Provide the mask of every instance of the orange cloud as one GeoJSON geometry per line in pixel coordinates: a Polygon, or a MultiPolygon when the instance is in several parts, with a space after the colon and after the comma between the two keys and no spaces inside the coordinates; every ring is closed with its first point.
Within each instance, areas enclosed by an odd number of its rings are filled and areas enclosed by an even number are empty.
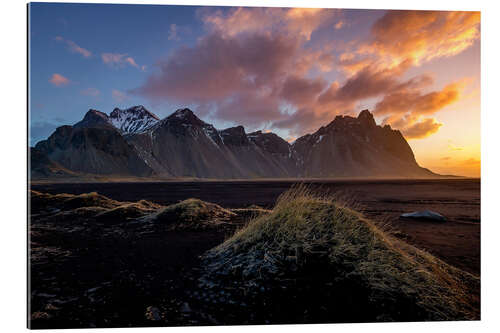
{"type": "Polygon", "coordinates": [[[376,104],[374,112],[377,115],[387,115],[383,122],[401,130],[406,139],[421,139],[437,132],[443,124],[437,121],[433,118],[422,118],[433,114],[439,111],[443,108],[459,100],[461,91],[464,85],[463,81],[453,83],[446,86],[440,91],[435,91],[423,94],[418,88],[422,84],[428,84],[427,79],[424,77],[421,81],[417,80],[412,82],[400,84],[401,90],[397,90],[384,96],[382,100],[376,104]]]}
{"type": "Polygon", "coordinates": [[[276,32],[285,33],[296,36],[300,36],[308,40],[311,38],[311,33],[324,24],[330,22],[334,25],[332,19],[337,16],[338,10],[333,9],[311,8],[240,8],[229,10],[226,14],[219,10],[214,12],[206,12],[202,20],[213,30],[219,31],[226,36],[234,36],[241,33],[252,33],[259,32],[263,33],[276,32]]]}
{"type": "Polygon", "coordinates": [[[424,94],[418,91],[413,91],[403,90],[388,94],[381,101],[377,103],[374,112],[379,115],[412,113],[414,116],[419,115],[427,115],[435,113],[446,106],[459,100],[461,91],[463,87],[462,83],[458,82],[447,85],[440,91],[436,91],[424,94]]]}
{"type": "Polygon", "coordinates": [[[466,166],[476,166],[476,167],[481,165],[481,161],[478,159],[473,158],[469,158],[469,159],[463,161],[462,164],[466,166]]]}
{"type": "Polygon", "coordinates": [[[463,12],[395,10],[389,11],[372,26],[372,40],[364,44],[360,49],[361,53],[374,53],[385,58],[390,62],[398,62],[411,58],[417,65],[436,58],[453,56],[460,53],[472,45],[480,36],[480,12],[463,12]]]}
{"type": "Polygon", "coordinates": [[[345,26],[345,21],[341,20],[337,22],[334,27],[335,27],[336,30],[338,30],[345,26]]]}
{"type": "Polygon", "coordinates": [[[51,83],[58,87],[66,85],[70,83],[70,80],[60,74],[56,73],[54,73],[49,80],[51,83]]]}
{"type": "Polygon", "coordinates": [[[443,124],[438,122],[433,118],[426,118],[422,120],[414,123],[406,127],[401,130],[402,134],[408,139],[419,139],[427,137],[437,132],[443,124]]]}

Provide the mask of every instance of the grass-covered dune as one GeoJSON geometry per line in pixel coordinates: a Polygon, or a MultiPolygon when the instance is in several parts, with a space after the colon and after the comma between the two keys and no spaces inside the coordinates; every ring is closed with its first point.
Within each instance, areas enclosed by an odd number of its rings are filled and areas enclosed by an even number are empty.
{"type": "Polygon", "coordinates": [[[236,209],[232,211],[215,204],[192,198],[170,205],[164,206],[145,200],[134,202],[120,202],[94,192],[75,195],[71,194],[53,194],[43,193],[30,190],[30,207],[32,216],[39,220],[43,219],[52,222],[73,222],[78,221],[97,222],[105,224],[125,223],[136,222],[140,225],[149,225],[168,230],[182,230],[187,231],[217,229],[223,228],[229,224],[236,224],[241,223],[249,216],[254,216],[266,211],[262,209],[236,209]]]}
{"type": "Polygon", "coordinates": [[[282,195],[271,213],[259,216],[222,244],[206,253],[204,257],[205,274],[200,280],[200,288],[210,290],[204,297],[212,303],[234,304],[234,309],[221,310],[221,321],[231,323],[241,322],[241,316],[249,312],[247,323],[358,322],[383,321],[461,320],[476,320],[480,318],[479,305],[479,278],[449,265],[428,253],[418,249],[398,239],[357,212],[330,198],[318,196],[300,185],[282,195]],[[222,293],[224,303],[217,297],[222,293]]]}

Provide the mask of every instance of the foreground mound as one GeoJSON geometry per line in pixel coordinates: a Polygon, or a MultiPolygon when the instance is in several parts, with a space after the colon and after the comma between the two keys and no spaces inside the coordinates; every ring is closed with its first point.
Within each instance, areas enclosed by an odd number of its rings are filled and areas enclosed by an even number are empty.
{"type": "Polygon", "coordinates": [[[471,320],[479,319],[479,279],[455,268],[428,254],[390,236],[360,214],[329,199],[316,197],[302,187],[283,194],[271,214],[260,216],[221,245],[207,252],[203,259],[205,270],[198,287],[209,292],[201,294],[203,299],[208,299],[209,303],[230,304],[232,309],[221,308],[219,321],[227,323],[240,322],[251,306],[252,315],[246,315],[248,323],[366,322],[371,321],[471,320]]]}
{"type": "Polygon", "coordinates": [[[226,223],[232,218],[236,216],[236,214],[216,204],[202,201],[198,199],[188,199],[179,203],[168,206],[144,218],[145,221],[159,225],[163,225],[169,229],[183,230],[202,229],[209,229],[226,223]]]}

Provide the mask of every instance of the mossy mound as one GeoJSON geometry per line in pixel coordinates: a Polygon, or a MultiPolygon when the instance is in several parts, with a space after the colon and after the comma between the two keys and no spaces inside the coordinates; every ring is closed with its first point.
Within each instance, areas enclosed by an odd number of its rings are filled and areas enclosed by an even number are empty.
{"type": "Polygon", "coordinates": [[[275,323],[402,321],[441,320],[479,320],[479,279],[389,235],[359,213],[329,199],[318,197],[301,187],[293,189],[282,196],[271,213],[258,217],[224,243],[206,253],[203,258],[205,273],[200,280],[201,288],[209,288],[215,294],[224,292],[233,304],[254,303],[257,312],[252,323],[269,321],[275,323]]]}
{"type": "Polygon", "coordinates": [[[173,230],[198,230],[216,228],[223,224],[227,223],[232,217],[236,216],[236,214],[216,204],[205,202],[198,199],[188,199],[179,203],[168,206],[144,218],[144,221],[151,222],[158,225],[162,225],[173,230]]]}
{"type": "Polygon", "coordinates": [[[271,210],[261,208],[257,206],[254,208],[241,208],[231,209],[232,212],[236,214],[241,218],[248,221],[259,217],[263,215],[270,214],[271,210]]]}
{"type": "Polygon", "coordinates": [[[42,212],[49,211],[55,209],[59,209],[65,201],[74,196],[70,194],[60,194],[54,195],[46,193],[42,193],[37,191],[31,190],[29,193],[29,197],[31,209],[31,214],[37,214],[42,212]]]}
{"type": "Polygon", "coordinates": [[[91,219],[102,213],[107,211],[107,208],[90,206],[92,207],[82,207],[70,210],[64,211],[59,212],[52,217],[52,219],[61,222],[73,222],[77,220],[86,219],[91,219]]]}
{"type": "Polygon", "coordinates": [[[85,207],[92,207],[113,208],[122,204],[117,201],[111,199],[105,196],[101,195],[96,192],[91,192],[89,193],[85,193],[77,195],[73,195],[73,196],[64,201],[63,206],[66,209],[71,209],[85,207]]]}
{"type": "Polygon", "coordinates": [[[31,189],[29,199],[30,197],[31,213],[37,214],[43,212],[50,212],[56,210],[71,210],[86,207],[98,207],[110,209],[121,205],[121,203],[99,194],[95,192],[87,193],[77,195],[62,193],[64,194],[56,194],[42,193],[31,189]]]}
{"type": "Polygon", "coordinates": [[[96,215],[96,219],[100,221],[111,222],[124,222],[142,217],[143,217],[156,211],[163,206],[144,200],[140,200],[142,201],[131,203],[125,203],[117,207],[105,210],[96,215]]]}

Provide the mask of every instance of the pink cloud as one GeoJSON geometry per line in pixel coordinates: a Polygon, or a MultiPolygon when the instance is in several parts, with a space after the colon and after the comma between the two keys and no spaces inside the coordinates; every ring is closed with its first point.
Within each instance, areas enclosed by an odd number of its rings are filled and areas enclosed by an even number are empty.
{"type": "Polygon", "coordinates": [[[168,40],[178,40],[180,39],[178,35],[178,26],[175,24],[171,24],[169,29],[168,40]]]}
{"type": "Polygon", "coordinates": [[[60,74],[56,73],[54,73],[49,80],[51,83],[58,87],[64,86],[70,83],[70,80],[60,74]]]}
{"type": "Polygon", "coordinates": [[[295,54],[297,46],[296,42],[281,36],[253,35],[242,38],[224,38],[217,34],[212,34],[201,39],[196,46],[180,48],[168,59],[159,64],[160,72],[149,77],[146,83],[132,92],[156,99],[173,99],[183,102],[205,102],[229,98],[233,93],[238,92],[259,89],[272,89],[273,82],[291,66],[290,56],[295,54]]]}
{"type": "Polygon", "coordinates": [[[144,70],[146,66],[140,66],[136,63],[135,59],[131,57],[126,54],[112,53],[102,53],[101,56],[102,61],[106,64],[113,67],[122,67],[128,64],[129,65],[139,69],[144,70]]]}
{"type": "Polygon", "coordinates": [[[70,51],[70,52],[79,54],[86,58],[87,58],[91,57],[92,53],[88,50],[78,45],[74,42],[71,40],[64,39],[64,38],[60,36],[56,36],[55,39],[57,41],[66,43],[67,46],[70,51]]]}
{"type": "Polygon", "coordinates": [[[128,98],[127,94],[116,89],[113,89],[112,92],[112,98],[117,102],[123,102],[127,100],[128,98]]]}

